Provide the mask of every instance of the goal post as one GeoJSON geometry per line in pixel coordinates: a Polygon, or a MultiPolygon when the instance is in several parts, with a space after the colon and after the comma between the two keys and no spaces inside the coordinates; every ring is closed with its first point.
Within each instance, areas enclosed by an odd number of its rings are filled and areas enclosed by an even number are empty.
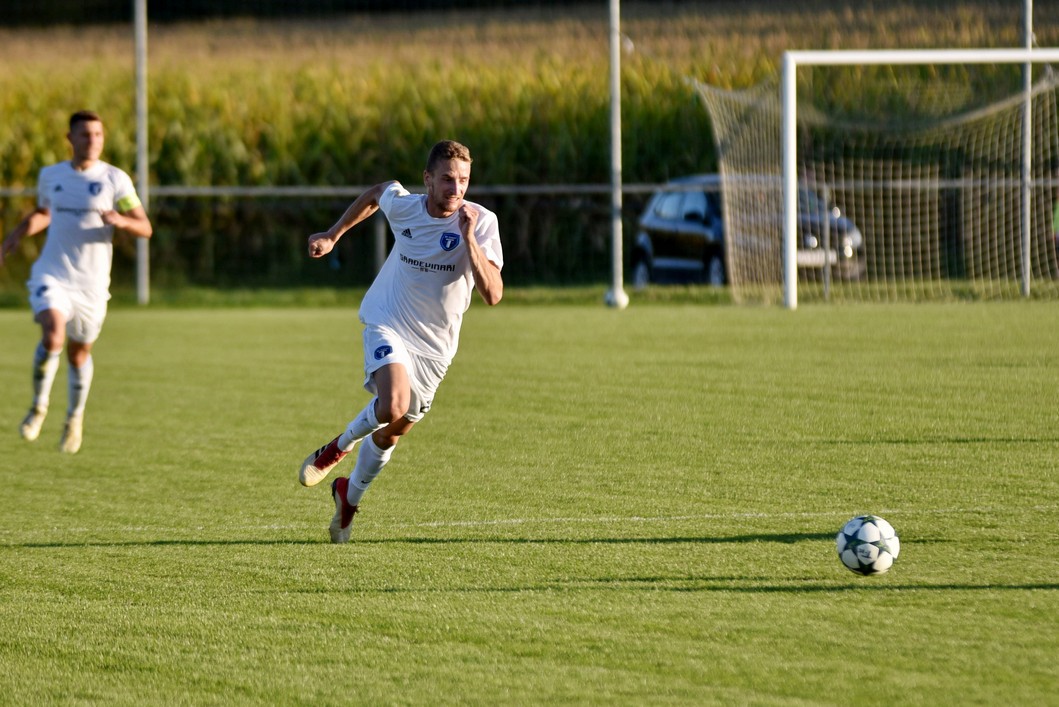
{"type": "MultiPolygon", "coordinates": [[[[797,248],[799,186],[798,181],[798,130],[797,71],[800,66],[824,66],[1007,64],[1024,64],[1028,69],[1034,64],[1059,62],[1059,48],[1042,49],[948,49],[926,50],[844,50],[788,51],[783,56],[780,91],[782,116],[781,122],[783,218],[782,222],[783,298],[785,308],[795,309],[798,303],[797,248]]],[[[1032,186],[1031,160],[1033,138],[1030,89],[1028,80],[1022,116],[1021,191],[1021,217],[1019,221],[1021,252],[1021,289],[1023,296],[1029,296],[1031,275],[1030,254],[1030,190],[1032,186]]]]}

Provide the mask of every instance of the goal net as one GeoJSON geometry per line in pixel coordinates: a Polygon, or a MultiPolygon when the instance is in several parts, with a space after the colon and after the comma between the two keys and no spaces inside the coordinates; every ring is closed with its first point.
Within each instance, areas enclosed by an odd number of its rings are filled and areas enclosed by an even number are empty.
{"type": "MultiPolygon", "coordinates": [[[[797,301],[901,301],[963,299],[1059,298],[1056,231],[1059,227],[1059,122],[1056,103],[1059,78],[1049,67],[1036,67],[1037,79],[1028,92],[1022,85],[1022,65],[973,66],[810,66],[797,70],[796,144],[797,211],[792,272],[796,273],[797,301]],[[1024,128],[1027,105],[1031,116],[1029,173],[1024,175],[1024,128]]],[[[722,178],[727,273],[735,301],[784,301],[784,176],[781,89],[778,78],[746,90],[731,91],[694,82],[711,118],[722,178]]]]}

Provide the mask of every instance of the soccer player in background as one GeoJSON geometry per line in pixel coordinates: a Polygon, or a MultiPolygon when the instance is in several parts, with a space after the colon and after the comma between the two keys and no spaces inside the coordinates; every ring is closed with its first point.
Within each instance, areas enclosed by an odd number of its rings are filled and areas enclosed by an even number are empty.
{"type": "Polygon", "coordinates": [[[81,110],[70,117],[67,138],[72,148],[72,159],[42,168],[38,181],[38,206],[9,233],[0,248],[0,267],[24,237],[32,237],[47,230],[47,237],[27,283],[31,308],[42,333],[33,358],[33,402],[21,425],[21,436],[31,442],[38,438],[49,407],[51,391],[65,344],[69,364],[68,401],[66,422],[59,449],[74,454],[81,448],[85,407],[93,376],[92,345],[100,334],[107,310],[112,259],[112,238],[116,228],[138,237],[149,238],[154,230],[127,173],[99,159],[104,145],[104,127],[99,114],[81,110]]]}
{"type": "Polygon", "coordinates": [[[335,512],[329,528],[332,543],[344,543],[350,539],[352,519],[366,490],[388,461],[396,444],[427,412],[457,349],[462,318],[470,304],[474,288],[488,305],[496,305],[503,295],[503,257],[496,215],[480,205],[464,200],[470,177],[472,159],[468,149],[455,141],[441,141],[431,148],[423,175],[426,194],[410,194],[397,180],[377,184],[359,196],[329,230],[308,237],[309,256],[317,259],[328,254],[346,231],[381,209],[394,235],[394,247],[360,305],[359,318],[364,325],[363,338],[365,375],[364,388],[375,397],[348,425],[345,431],[309,456],[300,467],[299,480],[305,486],[317,485],[363,439],[351,476],[331,482],[335,512]]]}

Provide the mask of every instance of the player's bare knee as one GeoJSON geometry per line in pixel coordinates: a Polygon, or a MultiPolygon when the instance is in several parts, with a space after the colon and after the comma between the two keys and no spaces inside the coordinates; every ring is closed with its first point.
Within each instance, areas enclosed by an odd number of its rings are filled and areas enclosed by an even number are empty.
{"type": "Polygon", "coordinates": [[[385,400],[380,398],[376,406],[376,417],[380,423],[389,423],[401,419],[408,411],[408,401],[402,401],[398,399],[391,399],[385,400]]]}
{"type": "Polygon", "coordinates": [[[384,428],[376,431],[372,435],[372,440],[379,449],[388,449],[394,447],[404,433],[404,430],[388,430],[384,428]]]}
{"type": "Polygon", "coordinates": [[[46,334],[43,336],[41,341],[44,348],[50,353],[60,352],[64,348],[65,339],[61,331],[53,334],[46,334]]]}
{"type": "Polygon", "coordinates": [[[49,316],[44,312],[38,319],[41,325],[41,341],[45,349],[52,353],[60,351],[63,349],[65,342],[65,322],[49,316]]]}
{"type": "Polygon", "coordinates": [[[80,368],[84,366],[89,357],[88,351],[83,349],[75,349],[71,347],[68,347],[67,351],[69,364],[76,368],[80,368]]]}

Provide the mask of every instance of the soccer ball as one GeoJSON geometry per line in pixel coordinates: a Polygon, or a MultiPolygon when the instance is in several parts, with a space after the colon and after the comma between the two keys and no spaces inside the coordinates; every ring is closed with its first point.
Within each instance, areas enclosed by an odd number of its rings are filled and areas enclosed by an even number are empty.
{"type": "Polygon", "coordinates": [[[881,574],[889,570],[900,552],[900,542],[893,527],[885,519],[872,515],[862,515],[850,519],[837,535],[836,542],[838,555],[844,566],[856,573],[863,575],[881,574]]]}

